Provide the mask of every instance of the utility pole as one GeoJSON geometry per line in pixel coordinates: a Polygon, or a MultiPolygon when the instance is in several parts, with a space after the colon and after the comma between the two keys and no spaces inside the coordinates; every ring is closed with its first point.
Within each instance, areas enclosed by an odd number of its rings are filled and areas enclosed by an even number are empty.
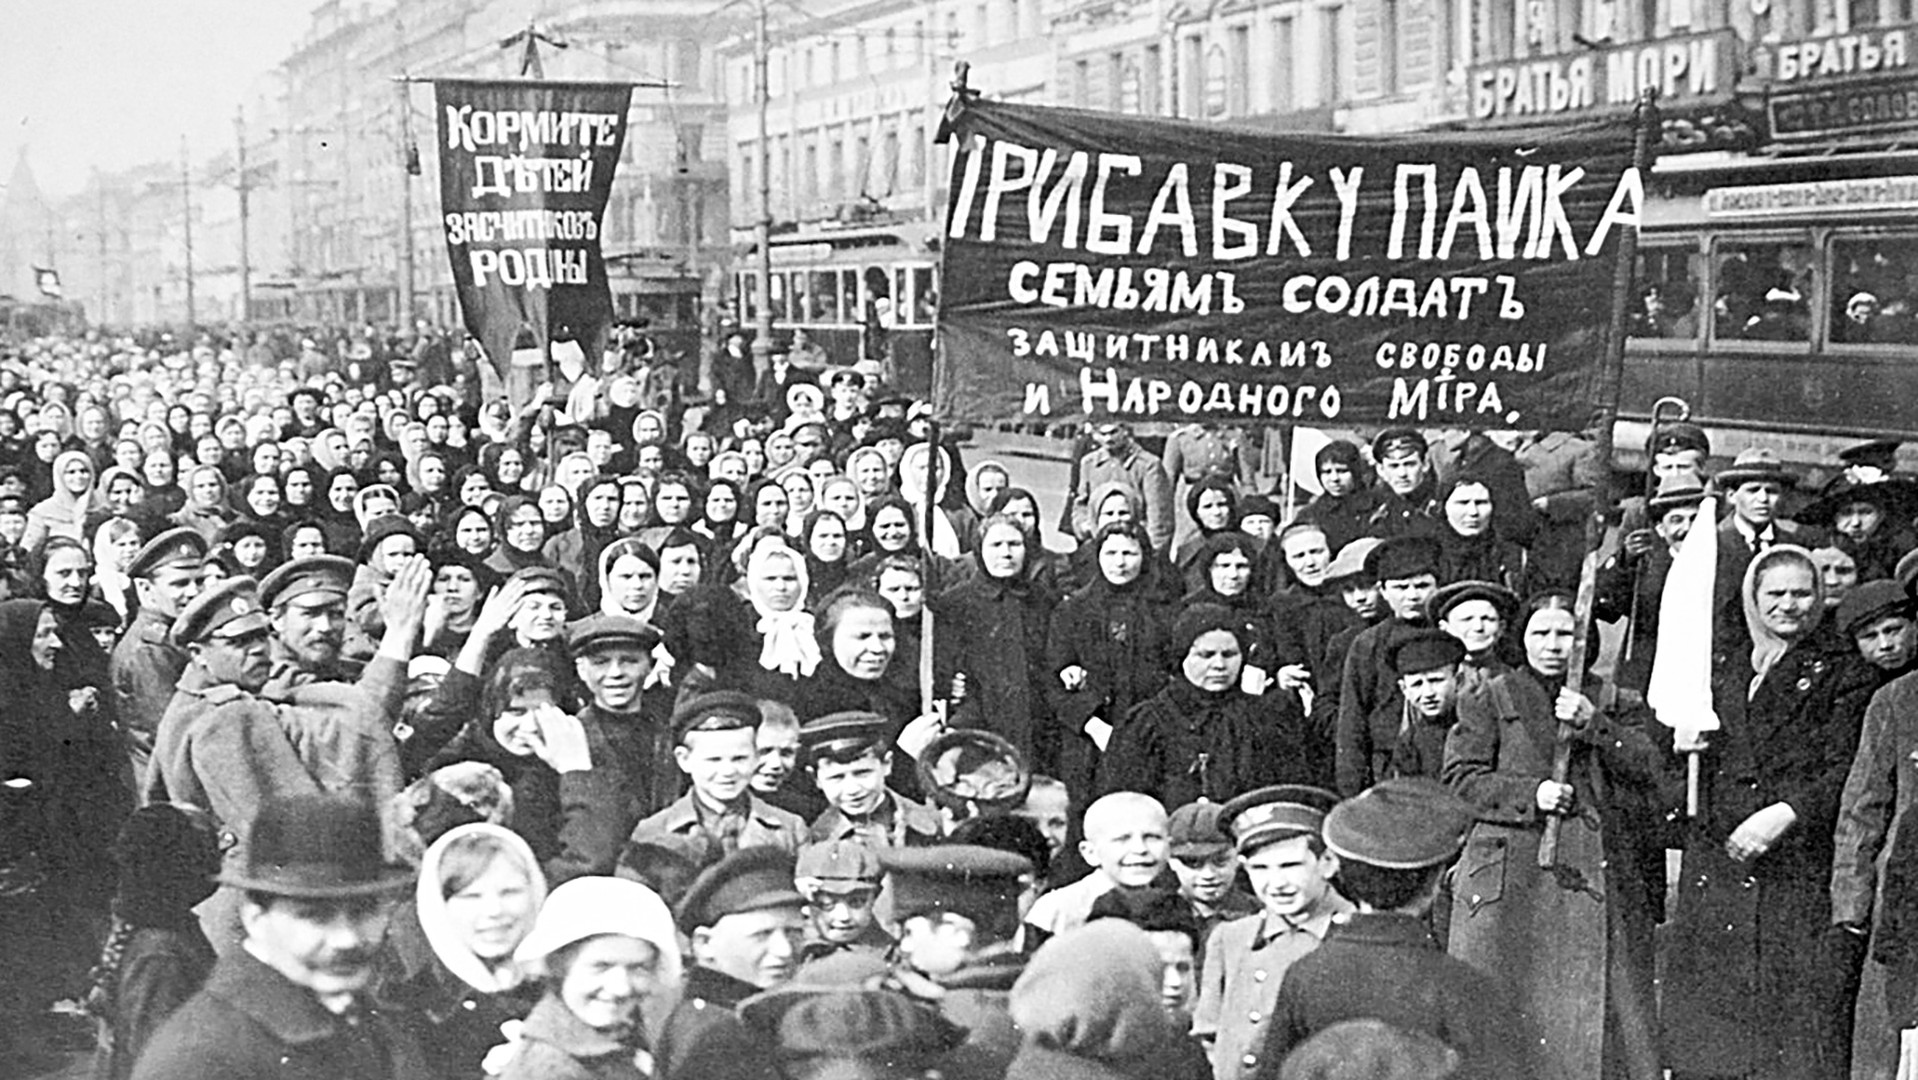
{"type": "Polygon", "coordinates": [[[417,149],[413,143],[410,126],[411,113],[410,82],[403,78],[395,82],[398,94],[401,183],[398,309],[395,321],[402,332],[411,331],[414,314],[414,268],[413,213],[411,181],[419,166],[417,149]]]}
{"type": "Polygon", "coordinates": [[[193,206],[191,179],[187,138],[182,134],[181,143],[181,187],[184,213],[183,221],[185,284],[186,328],[190,336],[197,327],[197,321],[192,229],[193,206]]]}
{"type": "Polygon", "coordinates": [[[235,124],[237,147],[236,189],[238,204],[240,272],[240,323],[245,324],[251,320],[251,288],[249,195],[251,186],[248,173],[246,137],[243,107],[236,109],[235,124]]]}
{"type": "Polygon", "coordinates": [[[768,0],[757,0],[755,46],[755,83],[757,122],[757,140],[755,155],[759,202],[759,213],[755,228],[758,270],[755,283],[755,329],[751,350],[756,371],[766,371],[772,347],[772,338],[770,237],[772,222],[768,120],[769,101],[768,0]]]}

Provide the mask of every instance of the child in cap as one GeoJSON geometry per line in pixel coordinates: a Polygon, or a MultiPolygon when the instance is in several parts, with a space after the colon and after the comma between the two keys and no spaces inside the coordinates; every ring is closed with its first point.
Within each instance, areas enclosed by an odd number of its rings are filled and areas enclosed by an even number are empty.
{"type": "Polygon", "coordinates": [[[809,775],[829,806],[813,823],[808,834],[811,841],[860,840],[875,849],[936,842],[944,831],[943,822],[936,810],[898,794],[887,783],[892,767],[891,723],[876,713],[842,712],[825,715],[803,724],[800,737],[809,775]]]}
{"type": "Polygon", "coordinates": [[[1262,1045],[1280,983],[1292,965],[1318,947],[1336,917],[1352,910],[1350,902],[1333,887],[1339,861],[1326,851],[1319,827],[1337,797],[1321,788],[1284,784],[1246,793],[1220,807],[1220,825],[1229,835],[1260,906],[1260,912],[1218,925],[1206,942],[1193,1030],[1210,1047],[1214,1075],[1220,1080],[1240,1080],[1254,1075],[1265,1063],[1262,1045]]]}
{"type": "Polygon", "coordinates": [[[874,909],[884,875],[877,853],[857,840],[830,840],[806,845],[800,849],[795,870],[795,885],[807,901],[807,940],[800,953],[802,962],[816,960],[842,952],[865,952],[883,956],[891,953],[896,941],[878,925],[874,909]]]}
{"type": "Polygon", "coordinates": [[[1040,897],[1025,917],[1026,948],[1031,950],[1050,937],[1086,923],[1095,900],[1114,889],[1142,890],[1155,885],[1174,885],[1169,873],[1169,818],[1157,799],[1136,792],[1118,791],[1097,799],[1086,811],[1079,851],[1093,871],[1080,880],[1053,890],[1040,897]]]}
{"type": "Polygon", "coordinates": [[[1239,866],[1232,842],[1221,829],[1222,804],[1202,801],[1179,806],[1169,817],[1170,865],[1179,883],[1178,894],[1192,911],[1200,951],[1216,925],[1260,911],[1258,903],[1239,886],[1239,866]]]}
{"type": "Polygon", "coordinates": [[[688,699],[674,714],[675,760],[691,787],[668,807],[639,822],[630,835],[630,842],[657,844],[677,850],[702,870],[737,850],[768,845],[793,855],[804,841],[804,821],[760,799],[749,786],[757,757],[756,729],[763,720],[756,699],[738,691],[717,691],[688,699]]]}
{"type": "Polygon", "coordinates": [[[1338,859],[1339,882],[1359,908],[1332,928],[1323,945],[1291,966],[1279,989],[1257,1076],[1275,1078],[1289,1050],[1317,1032],[1347,1019],[1374,1018],[1401,1029],[1435,1035],[1462,1055],[1465,1075],[1493,1078],[1531,1077],[1508,988],[1501,981],[1441,951],[1424,924],[1444,870],[1457,857],[1474,816],[1471,807],[1436,782],[1420,778],[1389,779],[1337,805],[1324,819],[1325,848],[1338,859]]]}

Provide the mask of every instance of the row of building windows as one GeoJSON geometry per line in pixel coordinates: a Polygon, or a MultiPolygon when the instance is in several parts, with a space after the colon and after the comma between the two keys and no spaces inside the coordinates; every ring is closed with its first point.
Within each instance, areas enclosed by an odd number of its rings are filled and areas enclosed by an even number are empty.
{"type": "MultiPolygon", "coordinates": [[[[815,216],[816,212],[867,197],[879,200],[917,191],[926,180],[927,148],[923,127],[893,116],[863,131],[840,128],[772,137],[770,144],[770,188],[775,217],[790,219],[815,216]]],[[[734,206],[749,216],[756,215],[758,202],[756,142],[740,143],[734,167],[734,206]]]]}

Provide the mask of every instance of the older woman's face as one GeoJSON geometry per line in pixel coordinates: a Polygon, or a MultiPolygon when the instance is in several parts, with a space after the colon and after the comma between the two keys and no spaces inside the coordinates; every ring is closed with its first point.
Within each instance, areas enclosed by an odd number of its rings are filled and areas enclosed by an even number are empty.
{"type": "Polygon", "coordinates": [[[691,493],[684,484],[675,482],[660,484],[655,499],[655,511],[662,524],[680,524],[687,521],[691,515],[692,503],[691,493]]]}
{"type": "Polygon", "coordinates": [[[91,464],[84,459],[76,458],[68,461],[62,466],[60,477],[62,485],[70,495],[83,495],[91,486],[93,478],[93,470],[91,464]]]}
{"type": "Polygon", "coordinates": [[[891,613],[870,607],[855,606],[844,609],[834,627],[831,642],[834,659],[845,673],[859,679],[874,680],[883,676],[895,652],[896,642],[891,613]]]}
{"type": "Polygon", "coordinates": [[[1136,539],[1123,535],[1111,535],[1101,545],[1099,551],[1099,565],[1102,576],[1112,585],[1125,585],[1137,580],[1143,568],[1144,560],[1142,547],[1136,539]]]}
{"type": "Polygon", "coordinates": [[[790,611],[797,607],[802,598],[798,572],[790,556],[782,555],[762,559],[752,575],[751,591],[773,611],[790,611]]]}
{"type": "Polygon", "coordinates": [[[313,484],[311,475],[303,470],[295,470],[286,474],[284,482],[284,494],[286,503],[296,506],[308,506],[312,500],[313,484]]]}
{"type": "Polygon", "coordinates": [[[1009,524],[1001,523],[986,530],[980,542],[982,564],[989,577],[1002,578],[1015,576],[1023,570],[1027,556],[1025,536],[1021,529],[1009,524]]]}
{"type": "Polygon", "coordinates": [[[822,517],[815,526],[810,537],[811,554],[823,562],[837,562],[845,555],[847,543],[846,529],[842,521],[833,517],[822,517]]]}
{"type": "Polygon", "coordinates": [[[624,1032],[640,1021],[641,1005],[654,994],[659,984],[659,952],[653,944],[620,934],[604,934],[589,938],[580,945],[565,973],[558,980],[559,1001],[583,1024],[600,1032],[624,1032]]]}
{"type": "Polygon", "coordinates": [[[43,671],[51,671],[57,656],[62,647],[57,619],[52,611],[42,609],[30,645],[30,656],[36,667],[43,671]]]}
{"type": "Polygon", "coordinates": [[[514,510],[506,525],[505,540],[514,548],[521,551],[537,551],[544,535],[541,511],[532,506],[522,505],[514,510]]]}
{"type": "Polygon", "coordinates": [[[755,525],[782,528],[789,510],[789,504],[786,491],[777,484],[767,484],[758,491],[755,503],[755,525]]]}
{"type": "Polygon", "coordinates": [[[202,468],[193,474],[190,493],[196,504],[202,508],[209,508],[217,505],[223,493],[221,480],[217,471],[209,468],[202,468]]]}
{"type": "Polygon", "coordinates": [[[1209,580],[1213,589],[1223,596],[1230,597],[1237,596],[1245,592],[1250,582],[1252,566],[1251,561],[1241,550],[1229,549],[1219,553],[1211,562],[1208,570],[1209,580]]]}
{"type": "Polygon", "coordinates": [[[546,522],[557,524],[566,521],[570,514],[571,504],[564,491],[554,487],[548,487],[540,492],[538,499],[539,512],[546,522]]]}
{"type": "Polygon", "coordinates": [[[1211,692],[1224,691],[1239,684],[1244,661],[1241,647],[1235,634],[1223,629],[1208,631],[1197,636],[1192,642],[1182,662],[1182,674],[1192,686],[1211,692]]]}
{"type": "Polygon", "coordinates": [[[1560,608],[1547,608],[1533,612],[1526,621],[1523,643],[1529,665],[1540,674],[1550,677],[1563,676],[1569,669],[1575,635],[1575,622],[1572,612],[1560,608]]]}

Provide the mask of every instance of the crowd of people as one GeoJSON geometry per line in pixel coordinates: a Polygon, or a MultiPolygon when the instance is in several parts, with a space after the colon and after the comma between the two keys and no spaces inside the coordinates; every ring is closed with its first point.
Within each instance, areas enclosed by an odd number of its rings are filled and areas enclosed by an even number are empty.
{"type": "Polygon", "coordinates": [[[932,411],[852,366],[754,365],[737,338],[712,359],[713,392],[684,394],[640,342],[618,342],[519,406],[485,398],[470,355],[379,355],[94,335],[12,342],[0,362],[0,955],[0,1072],[30,1076],[84,1029],[102,1080],[279,1076],[445,1078],[1290,1080],[1295,1077],[1838,1078],[1897,1059],[1901,1032],[1918,1026],[1918,848],[1903,827],[1918,717],[1918,485],[1895,475],[1895,445],[1856,447],[1815,494],[1762,448],[1716,470],[1702,430],[1665,423],[1647,446],[1654,491],[1597,506],[1598,445],[1582,434],[1385,430],[1319,450],[1307,500],[1260,474],[1245,431],[1192,424],[1152,451],[1122,423],[1086,428],[1052,546],[1039,496],[931,425],[932,411]],[[1673,559],[1703,529],[1718,547],[1711,602],[1714,733],[1680,748],[1645,704],[1673,559]],[[1615,521],[1592,615],[1624,628],[1622,648],[1599,650],[1575,599],[1593,515],[1615,521]],[[1703,766],[1691,814],[1682,748],[1703,766]]]}

